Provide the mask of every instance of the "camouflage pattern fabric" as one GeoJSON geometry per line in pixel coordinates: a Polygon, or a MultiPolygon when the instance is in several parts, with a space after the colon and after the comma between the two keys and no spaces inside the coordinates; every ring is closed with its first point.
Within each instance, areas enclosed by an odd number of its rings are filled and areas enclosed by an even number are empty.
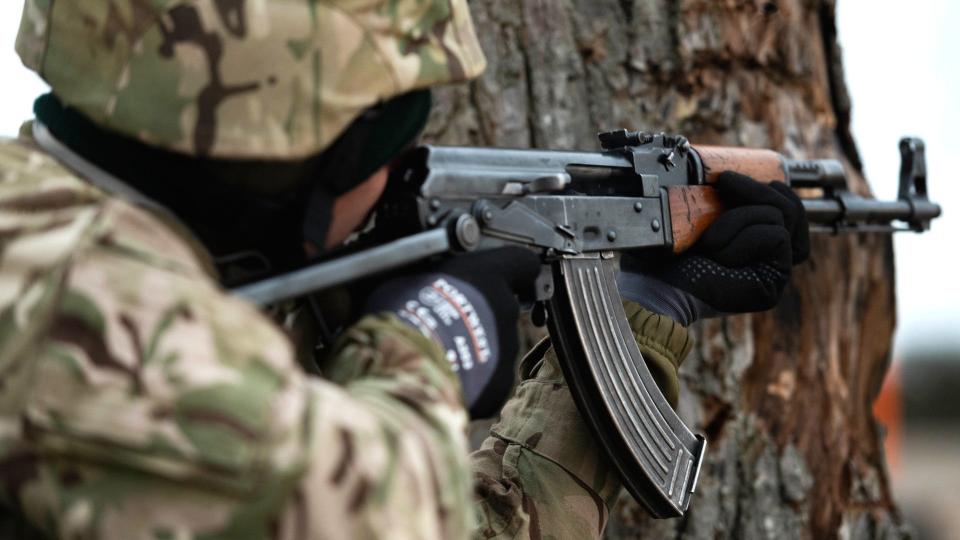
{"type": "MultiPolygon", "coordinates": [[[[521,382],[479,451],[473,454],[475,489],[481,512],[481,525],[474,535],[478,538],[546,539],[581,539],[600,538],[608,520],[609,512],[621,492],[621,482],[602,450],[597,446],[578,412],[562,373],[554,350],[541,343],[520,363],[521,382]]],[[[641,351],[664,392],[677,387],[677,368],[693,346],[686,328],[669,318],[649,312],[633,302],[624,302],[625,310],[641,351]]]]}
{"type": "Polygon", "coordinates": [[[187,240],[146,212],[92,188],[26,142],[2,141],[0,149],[0,505],[10,506],[51,536],[69,538],[464,538],[475,525],[465,433],[467,418],[460,401],[458,382],[436,346],[398,321],[379,317],[365,318],[341,339],[330,375],[338,384],[307,376],[297,366],[289,339],[254,307],[219,290],[187,240]]]}
{"type": "Polygon", "coordinates": [[[41,75],[64,103],[84,113],[101,126],[161,148],[195,155],[226,158],[291,159],[315,154],[325,149],[358,114],[379,102],[412,90],[474,78],[486,67],[464,0],[26,0],[16,48],[24,64],[41,75]]]}

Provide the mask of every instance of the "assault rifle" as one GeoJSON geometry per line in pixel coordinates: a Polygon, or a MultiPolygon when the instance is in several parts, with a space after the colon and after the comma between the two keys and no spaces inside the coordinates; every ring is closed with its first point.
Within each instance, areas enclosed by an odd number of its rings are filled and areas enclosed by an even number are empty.
{"type": "Polygon", "coordinates": [[[626,320],[616,283],[616,252],[635,249],[687,250],[724,209],[711,184],[723,170],[737,171],[762,181],[780,180],[795,188],[805,188],[803,202],[813,231],[831,233],[925,231],[941,209],[927,198],[924,146],[920,139],[906,138],[900,142],[902,161],[898,199],[889,203],[865,198],[848,191],[844,166],[837,160],[790,160],[770,150],[693,146],[684,137],[622,130],[599,134],[603,152],[580,152],[425,146],[410,151],[395,169],[375,215],[377,231],[388,231],[393,241],[237,289],[235,293],[261,304],[269,304],[389,270],[435,255],[520,245],[540,253],[544,265],[534,293],[535,318],[545,322],[579,410],[619,472],[626,488],[657,517],[675,517],[685,513],[696,484],[706,446],[705,438],[690,431],[666,401],[647,368],[626,320]]]}

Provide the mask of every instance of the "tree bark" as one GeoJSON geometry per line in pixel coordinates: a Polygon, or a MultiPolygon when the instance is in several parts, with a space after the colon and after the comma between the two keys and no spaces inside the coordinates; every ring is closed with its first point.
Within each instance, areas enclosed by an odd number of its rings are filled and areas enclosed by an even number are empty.
{"type": "MultiPolygon", "coordinates": [[[[849,127],[850,105],[844,83],[834,22],[834,0],[472,0],[471,9],[490,67],[475,83],[437,90],[427,139],[442,143],[518,147],[597,149],[596,131],[621,127],[682,133],[696,143],[774,148],[794,157],[836,157],[845,161],[857,191],[868,192],[849,127]]],[[[700,343],[682,368],[681,415],[710,441],[698,489],[686,518],[656,521],[625,494],[615,511],[606,538],[888,538],[908,535],[891,497],[878,428],[870,409],[889,363],[895,315],[892,244],[885,236],[815,237],[810,261],[799,268],[780,306],[768,313],[705,321],[695,328],[700,343]]]]}

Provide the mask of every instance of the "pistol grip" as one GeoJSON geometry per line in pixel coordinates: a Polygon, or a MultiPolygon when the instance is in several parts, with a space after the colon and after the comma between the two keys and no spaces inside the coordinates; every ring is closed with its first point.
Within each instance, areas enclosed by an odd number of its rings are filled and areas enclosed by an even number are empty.
{"type": "Polygon", "coordinates": [[[581,414],[617,469],[627,490],[657,518],[681,516],[686,510],[695,487],[705,447],[705,439],[693,434],[676,414],[660,391],[646,365],[627,322],[617,287],[613,259],[595,255],[564,258],[554,264],[554,295],[548,306],[549,331],[567,381],[581,414]]]}

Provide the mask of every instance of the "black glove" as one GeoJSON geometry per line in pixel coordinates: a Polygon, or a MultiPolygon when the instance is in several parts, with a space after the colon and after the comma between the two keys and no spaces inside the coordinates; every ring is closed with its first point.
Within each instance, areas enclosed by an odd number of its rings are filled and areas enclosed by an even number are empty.
{"type": "Polygon", "coordinates": [[[658,313],[669,316],[686,325],[700,318],[733,313],[742,313],[767,310],[776,305],[789,279],[792,266],[808,259],[810,244],[807,218],[801,200],[790,188],[778,181],[765,185],[740,174],[727,171],[721,174],[715,187],[727,209],[704,233],[698,242],[687,252],[676,257],[625,254],[621,260],[621,271],[618,282],[622,296],[658,313]]]}
{"type": "Polygon", "coordinates": [[[513,381],[513,363],[518,351],[517,323],[519,311],[518,294],[528,294],[540,269],[540,259],[531,251],[521,248],[503,248],[496,250],[467,254],[447,259],[438,266],[388,281],[376,289],[368,301],[365,312],[392,312],[441,346],[462,384],[465,402],[473,418],[483,418],[497,413],[507,397],[513,381]]]}

